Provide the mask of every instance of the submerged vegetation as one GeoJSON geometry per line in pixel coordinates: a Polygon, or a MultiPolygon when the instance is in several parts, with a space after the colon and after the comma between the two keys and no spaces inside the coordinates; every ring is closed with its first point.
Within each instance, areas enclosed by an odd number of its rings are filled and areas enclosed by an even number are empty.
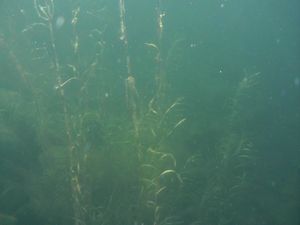
{"type": "MultiPolygon", "coordinates": [[[[197,44],[190,44],[188,34],[175,33],[172,29],[172,3],[161,0],[148,3],[144,16],[132,5],[134,1],[81,1],[30,0],[24,1],[5,1],[1,4],[0,41],[1,72],[0,76],[0,225],[50,225],[54,224],[77,225],[230,225],[284,224],[295,225],[299,223],[297,192],[299,188],[299,151],[295,149],[293,161],[286,167],[288,175],[270,175],[277,159],[268,161],[268,148],[274,147],[267,136],[274,118],[270,118],[268,108],[277,104],[266,103],[265,81],[261,72],[240,71],[228,81],[194,71],[192,75],[188,68],[192,60],[187,52],[197,44]],[[194,80],[188,75],[197,77],[196,94],[190,92],[194,80]],[[145,24],[135,20],[137,16],[146,17],[145,24]]],[[[289,140],[299,150],[298,136],[281,137],[284,132],[277,131],[274,138],[282,137],[282,142],[289,140]]],[[[299,117],[290,117],[293,122],[278,121],[277,126],[288,123],[300,124],[299,117]]],[[[299,126],[293,126],[294,132],[299,132],[299,126]]]]}

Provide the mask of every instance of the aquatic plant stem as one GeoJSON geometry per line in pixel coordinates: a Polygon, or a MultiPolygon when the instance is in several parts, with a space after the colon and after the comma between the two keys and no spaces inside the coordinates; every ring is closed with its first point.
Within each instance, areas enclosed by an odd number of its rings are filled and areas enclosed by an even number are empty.
{"type": "Polygon", "coordinates": [[[50,40],[51,49],[53,53],[53,59],[55,71],[57,82],[57,89],[61,99],[64,118],[64,124],[67,138],[69,153],[69,167],[71,188],[73,203],[74,219],[75,225],[80,225],[84,223],[84,217],[82,212],[81,197],[81,186],[79,178],[79,162],[76,156],[76,146],[72,136],[71,121],[69,117],[69,114],[65,97],[63,81],[62,81],[60,65],[58,57],[57,50],[55,42],[53,25],[54,9],[54,4],[53,0],[46,0],[42,1],[34,0],[34,6],[39,17],[41,19],[45,22],[46,27],[48,28],[50,40]],[[40,4],[41,1],[44,4],[40,4]]]}
{"type": "Polygon", "coordinates": [[[127,78],[125,78],[125,94],[127,107],[129,112],[131,116],[132,122],[133,124],[135,137],[139,137],[139,131],[138,112],[138,99],[139,97],[138,92],[136,88],[135,82],[135,78],[132,74],[131,69],[131,59],[128,50],[128,42],[126,24],[126,13],[125,4],[124,0],[119,0],[120,20],[120,39],[123,43],[125,51],[126,62],[127,74],[127,78]]]}
{"type": "Polygon", "coordinates": [[[126,13],[125,4],[124,0],[119,0],[120,19],[120,40],[123,42],[125,50],[126,64],[127,72],[129,76],[131,73],[131,60],[128,51],[128,39],[127,35],[126,20],[126,13]]]}
{"type": "Polygon", "coordinates": [[[156,44],[152,43],[144,43],[149,47],[155,48],[156,52],[155,60],[156,62],[156,72],[154,76],[155,81],[156,85],[156,90],[155,94],[151,100],[152,101],[150,101],[152,105],[159,105],[158,101],[159,102],[161,102],[164,98],[165,93],[166,89],[166,73],[165,66],[163,61],[161,49],[162,49],[162,43],[164,28],[164,21],[163,21],[166,14],[165,13],[162,9],[162,0],[158,0],[157,3],[156,11],[157,19],[156,18],[157,26],[157,42],[156,44]]]}

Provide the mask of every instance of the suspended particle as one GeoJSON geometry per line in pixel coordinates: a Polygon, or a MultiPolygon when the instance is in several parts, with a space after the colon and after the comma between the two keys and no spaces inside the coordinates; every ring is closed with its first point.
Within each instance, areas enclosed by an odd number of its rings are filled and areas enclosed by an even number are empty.
{"type": "Polygon", "coordinates": [[[60,29],[65,23],[65,18],[62,16],[58,16],[60,17],[57,17],[55,24],[56,29],[60,29]]]}

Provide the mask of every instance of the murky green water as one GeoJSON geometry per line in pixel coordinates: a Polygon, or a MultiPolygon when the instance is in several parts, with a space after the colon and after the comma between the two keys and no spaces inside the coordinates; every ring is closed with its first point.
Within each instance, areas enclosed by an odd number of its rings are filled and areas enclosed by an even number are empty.
{"type": "Polygon", "coordinates": [[[190,0],[84,0],[25,0],[0,0],[0,225],[284,225],[300,225],[300,81],[299,2],[295,0],[284,1],[190,0]]]}

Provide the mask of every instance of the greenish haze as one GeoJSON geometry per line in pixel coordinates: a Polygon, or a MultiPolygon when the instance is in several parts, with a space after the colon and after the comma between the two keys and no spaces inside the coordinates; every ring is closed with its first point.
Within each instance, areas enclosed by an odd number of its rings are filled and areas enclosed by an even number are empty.
{"type": "Polygon", "coordinates": [[[0,225],[300,225],[300,27],[299,0],[250,0],[45,0],[0,0],[0,225]]]}

